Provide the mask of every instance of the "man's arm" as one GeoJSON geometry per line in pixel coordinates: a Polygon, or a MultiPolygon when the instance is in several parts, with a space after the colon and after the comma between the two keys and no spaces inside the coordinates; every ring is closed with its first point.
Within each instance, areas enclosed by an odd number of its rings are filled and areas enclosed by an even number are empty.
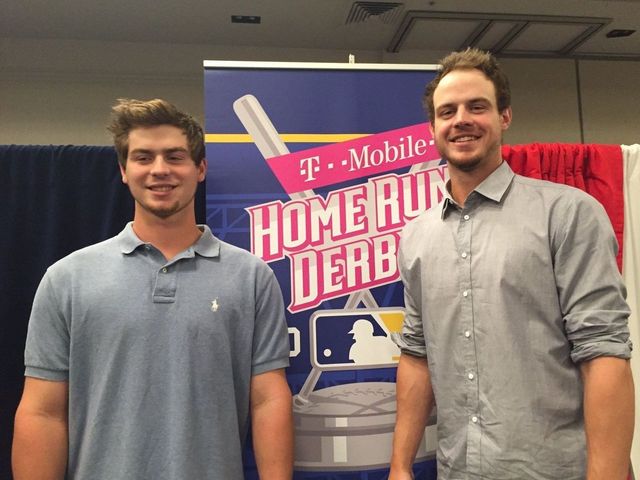
{"type": "Polygon", "coordinates": [[[625,480],[628,474],[630,453],[634,424],[634,387],[629,360],[612,357],[598,357],[580,364],[584,385],[584,414],[587,443],[587,480],[625,480]]]}
{"type": "Polygon", "coordinates": [[[14,480],[60,480],[64,478],[67,463],[68,445],[68,383],[64,382],[49,381],[30,377],[26,377],[24,391],[16,413],[12,453],[12,463],[14,480]]]}
{"type": "Polygon", "coordinates": [[[279,369],[252,376],[251,384],[251,409],[253,444],[256,462],[260,479],[267,480],[291,479],[293,470],[293,438],[292,397],[283,369],[279,369]]]}
{"type": "Polygon", "coordinates": [[[397,413],[393,444],[393,450],[389,480],[413,479],[412,467],[420,442],[423,437],[426,425],[434,403],[434,398],[427,359],[407,354],[401,354],[397,372],[397,413]]]}

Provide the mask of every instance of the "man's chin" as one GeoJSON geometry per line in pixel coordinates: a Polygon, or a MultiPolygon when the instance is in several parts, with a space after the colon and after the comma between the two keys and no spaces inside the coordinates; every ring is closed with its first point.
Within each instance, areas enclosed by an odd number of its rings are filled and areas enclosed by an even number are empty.
{"type": "Polygon", "coordinates": [[[172,216],[177,213],[182,209],[177,203],[169,207],[160,208],[156,207],[146,206],[144,209],[151,214],[161,219],[166,219],[172,216]]]}
{"type": "Polygon", "coordinates": [[[481,157],[476,156],[476,157],[457,158],[455,157],[451,158],[447,158],[447,162],[452,166],[461,171],[468,172],[475,170],[482,161],[481,157]]]}
{"type": "Polygon", "coordinates": [[[161,210],[152,210],[151,213],[152,213],[159,218],[164,219],[166,219],[177,213],[177,210],[171,209],[166,209],[161,210]]]}

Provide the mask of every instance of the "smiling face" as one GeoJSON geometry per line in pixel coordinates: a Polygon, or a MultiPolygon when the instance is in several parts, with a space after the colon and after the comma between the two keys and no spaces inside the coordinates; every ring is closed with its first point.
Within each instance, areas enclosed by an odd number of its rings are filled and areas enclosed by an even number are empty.
{"type": "Polygon", "coordinates": [[[127,184],[135,201],[135,220],[144,217],[152,217],[163,219],[180,217],[189,219],[194,218],[194,198],[198,182],[204,181],[207,163],[205,159],[197,167],[191,157],[186,136],[182,130],[172,125],[158,125],[158,126],[135,128],[129,132],[127,160],[125,166],[120,166],[123,182],[127,184]]]}
{"type": "Polygon", "coordinates": [[[501,154],[502,133],[509,127],[511,120],[511,109],[507,108],[500,112],[497,107],[495,87],[484,73],[476,69],[460,69],[452,71],[444,76],[433,93],[434,115],[430,128],[439,152],[447,161],[451,171],[474,172],[486,178],[502,161],[501,154]]]}

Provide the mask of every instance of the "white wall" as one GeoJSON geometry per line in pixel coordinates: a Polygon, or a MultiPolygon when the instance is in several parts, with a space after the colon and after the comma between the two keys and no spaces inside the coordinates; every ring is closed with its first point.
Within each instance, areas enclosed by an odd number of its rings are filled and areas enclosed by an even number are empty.
{"type": "Polygon", "coordinates": [[[640,62],[624,62],[590,61],[580,63],[580,74],[584,117],[585,141],[593,143],[628,144],[640,143],[640,62]]]}
{"type": "MultiPolygon", "coordinates": [[[[105,129],[111,104],[119,97],[143,98],[164,97],[193,114],[196,118],[203,119],[202,60],[236,60],[346,62],[351,52],[359,63],[435,63],[445,52],[410,51],[394,54],[377,51],[349,51],[214,46],[58,40],[10,39],[0,39],[0,144],[69,144],[108,145],[111,141],[105,129]]],[[[568,60],[504,59],[502,63],[510,78],[513,98],[514,122],[505,136],[505,143],[558,142],[581,142],[579,98],[577,86],[576,62],[568,60]]],[[[637,80],[640,76],[640,62],[609,61],[578,61],[585,143],[640,144],[640,131],[637,118],[640,107],[640,96],[637,92],[637,80]]]]}
{"type": "Polygon", "coordinates": [[[111,106],[117,98],[167,98],[202,121],[203,117],[203,60],[325,61],[345,62],[352,53],[362,62],[380,62],[379,55],[374,52],[351,52],[298,49],[285,49],[242,47],[212,47],[204,45],[146,44],[141,43],[52,40],[6,39],[0,39],[0,144],[65,144],[106,145],[112,143],[105,129],[111,106]]]}
{"type": "Polygon", "coordinates": [[[512,91],[512,99],[513,119],[512,126],[505,136],[504,141],[509,144],[566,142],[564,143],[580,143],[580,123],[575,70],[575,62],[571,60],[520,60],[506,59],[501,62],[509,78],[512,91]]]}

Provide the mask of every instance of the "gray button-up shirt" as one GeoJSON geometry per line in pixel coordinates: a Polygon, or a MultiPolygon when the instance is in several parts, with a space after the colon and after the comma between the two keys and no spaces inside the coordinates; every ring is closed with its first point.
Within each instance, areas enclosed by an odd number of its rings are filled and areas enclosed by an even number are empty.
{"type": "Polygon", "coordinates": [[[441,205],[426,212],[406,227],[401,240],[399,264],[405,288],[406,320],[398,342],[404,353],[427,357],[438,411],[438,473],[440,479],[545,479],[582,480],[585,475],[586,453],[582,406],[583,388],[578,363],[600,356],[630,357],[631,346],[627,324],[629,310],[624,298],[626,294],[615,260],[617,245],[609,219],[599,202],[577,188],[516,176],[505,162],[472,192],[461,209],[448,195],[441,205]]]}

